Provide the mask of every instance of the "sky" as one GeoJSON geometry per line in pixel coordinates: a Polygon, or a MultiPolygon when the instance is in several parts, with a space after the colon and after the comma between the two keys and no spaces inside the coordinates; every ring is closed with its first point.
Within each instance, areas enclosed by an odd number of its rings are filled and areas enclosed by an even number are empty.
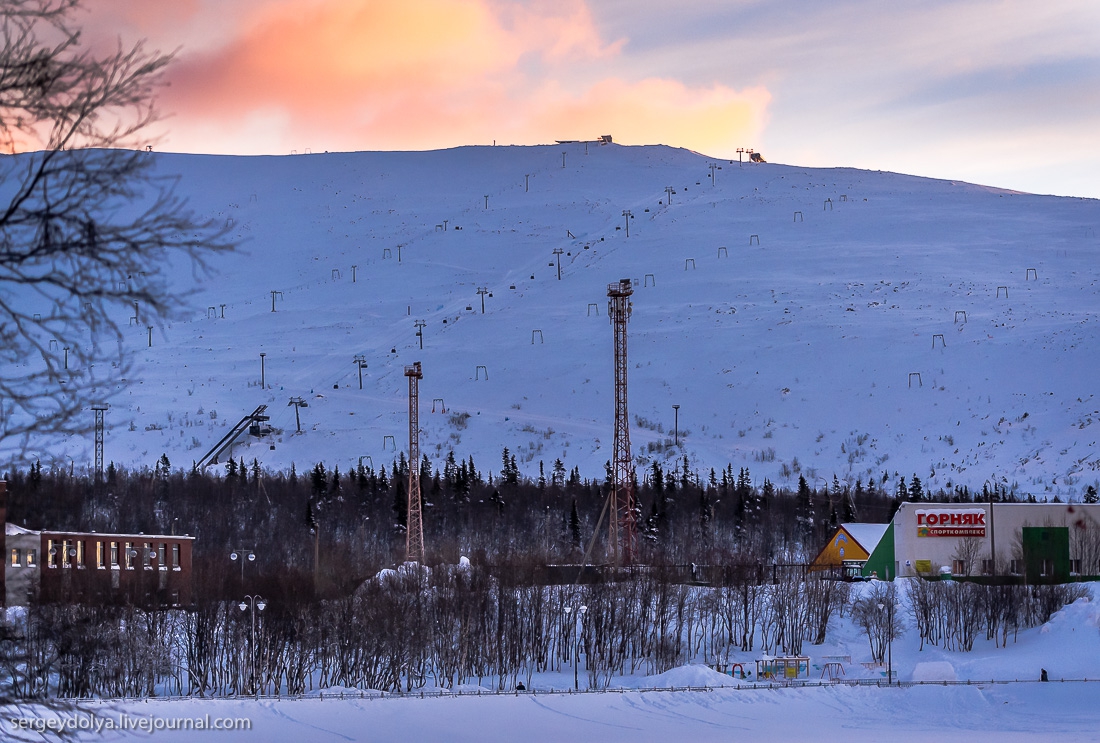
{"type": "Polygon", "coordinates": [[[752,148],[771,161],[807,166],[852,166],[975,182],[1036,193],[1100,197],[1100,10],[1095,0],[911,0],[838,0],[828,3],[786,0],[184,0],[87,0],[86,35],[101,41],[146,39],[150,47],[177,53],[161,94],[158,150],[233,154],[276,154],[356,150],[422,150],[473,144],[533,144],[611,134],[617,143],[678,145],[715,157],[736,158],[738,148],[752,148]]]}

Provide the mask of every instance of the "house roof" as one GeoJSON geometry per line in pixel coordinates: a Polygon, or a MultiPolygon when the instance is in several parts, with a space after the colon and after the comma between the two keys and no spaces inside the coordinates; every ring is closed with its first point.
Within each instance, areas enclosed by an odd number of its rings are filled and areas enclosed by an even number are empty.
{"type": "Polygon", "coordinates": [[[5,525],[5,535],[15,536],[20,535],[37,535],[41,532],[26,529],[15,524],[8,522],[5,525]]]}
{"type": "Polygon", "coordinates": [[[868,554],[872,553],[885,533],[890,524],[868,523],[845,523],[840,525],[868,554]]]}

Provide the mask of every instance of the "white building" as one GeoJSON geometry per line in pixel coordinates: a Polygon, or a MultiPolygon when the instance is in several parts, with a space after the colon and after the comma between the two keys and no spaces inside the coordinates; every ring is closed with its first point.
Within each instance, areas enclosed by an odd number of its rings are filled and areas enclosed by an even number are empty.
{"type": "Polygon", "coordinates": [[[863,567],[863,575],[885,578],[946,574],[965,576],[989,575],[1014,576],[1029,583],[1065,582],[1076,576],[1100,576],[1100,504],[1028,503],[906,503],[902,504],[883,537],[863,567]]]}

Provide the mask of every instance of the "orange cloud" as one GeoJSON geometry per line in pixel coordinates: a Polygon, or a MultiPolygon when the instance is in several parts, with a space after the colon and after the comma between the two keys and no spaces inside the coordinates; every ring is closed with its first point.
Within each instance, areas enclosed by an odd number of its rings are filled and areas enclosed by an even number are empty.
{"type": "Polygon", "coordinates": [[[182,58],[170,73],[171,86],[163,97],[163,108],[174,113],[167,145],[173,149],[244,152],[287,152],[293,149],[419,149],[492,141],[527,143],[612,132],[618,141],[678,144],[723,155],[761,128],[768,95],[760,89],[738,92],[722,85],[695,89],[672,80],[622,81],[601,73],[601,66],[621,55],[624,41],[604,42],[584,0],[289,0],[257,6],[228,44],[182,58]]]}

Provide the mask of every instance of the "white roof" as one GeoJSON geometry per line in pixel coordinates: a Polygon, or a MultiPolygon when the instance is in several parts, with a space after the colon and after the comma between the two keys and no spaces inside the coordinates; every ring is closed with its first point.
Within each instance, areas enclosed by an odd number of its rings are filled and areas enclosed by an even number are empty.
{"type": "Polygon", "coordinates": [[[41,532],[29,530],[12,523],[8,522],[5,525],[5,535],[17,536],[18,535],[37,535],[41,532]]]}
{"type": "Polygon", "coordinates": [[[872,552],[882,538],[889,524],[869,523],[845,523],[840,526],[851,535],[868,554],[872,552]]]}

